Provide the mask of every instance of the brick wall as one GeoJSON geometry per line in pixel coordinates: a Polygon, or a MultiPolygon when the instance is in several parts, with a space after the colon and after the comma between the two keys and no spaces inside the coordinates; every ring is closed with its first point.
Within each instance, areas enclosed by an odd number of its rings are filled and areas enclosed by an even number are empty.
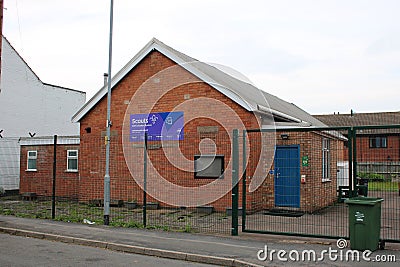
{"type": "MultiPolygon", "coordinates": [[[[33,192],[40,196],[52,196],[53,174],[53,159],[54,149],[53,145],[36,145],[34,146],[21,146],[20,171],[20,193],[33,192]],[[37,151],[37,171],[27,171],[27,155],[28,151],[37,151]]],[[[56,196],[61,197],[78,198],[78,193],[79,173],[67,171],[67,150],[79,150],[79,145],[57,145],[56,190],[56,196]]],[[[78,169],[79,167],[79,159],[78,161],[78,169]]]]}
{"type": "MultiPolygon", "coordinates": [[[[337,162],[343,160],[343,141],[338,140],[330,136],[315,132],[288,132],[289,139],[283,141],[280,136],[284,132],[276,132],[276,145],[282,146],[295,145],[300,145],[300,161],[304,155],[308,157],[308,166],[304,166],[300,163],[300,175],[305,175],[306,179],[305,183],[300,183],[300,210],[309,212],[313,212],[329,205],[335,202],[337,198],[337,178],[337,162]],[[330,138],[330,181],[322,181],[322,138],[330,138]]],[[[248,197],[247,210],[251,212],[266,209],[270,209],[275,207],[274,174],[270,174],[268,170],[274,170],[274,165],[272,164],[270,169],[264,168],[265,181],[259,188],[248,197]]],[[[254,177],[256,164],[253,161],[258,159],[256,148],[260,145],[261,138],[268,139],[272,137],[255,133],[250,135],[254,141],[252,148],[253,152],[250,160],[249,167],[247,171],[248,177],[254,177]]]]}
{"type": "MultiPolygon", "coordinates": [[[[118,199],[143,201],[143,192],[137,181],[143,181],[143,146],[139,143],[129,142],[129,134],[123,135],[129,128],[129,114],[157,112],[183,111],[185,120],[184,133],[184,141],[149,142],[148,161],[154,169],[154,173],[148,172],[148,188],[158,190],[164,194],[173,196],[185,202],[196,196],[183,194],[179,195],[173,190],[160,187],[155,178],[155,173],[171,183],[188,188],[205,186],[215,179],[195,179],[193,172],[194,155],[205,153],[224,155],[225,169],[224,180],[228,190],[222,197],[207,204],[212,205],[220,212],[231,206],[231,195],[229,191],[232,179],[230,166],[231,148],[231,134],[233,129],[259,129],[258,121],[255,116],[207,84],[201,81],[182,68],[174,68],[174,73],[167,72],[161,75],[153,76],[161,71],[177,65],[157,51],[153,51],[148,55],[115,86],[112,93],[110,164],[111,190],[111,199],[118,199]],[[154,101],[152,93],[157,94],[163,85],[170,89],[154,101]],[[175,167],[171,161],[177,161],[188,168],[175,167]],[[211,133],[202,133],[201,128],[218,130],[211,133]],[[201,150],[201,144],[212,143],[201,150]],[[242,126],[237,126],[237,120],[243,122],[242,126]],[[137,167],[133,170],[128,168],[133,165],[137,167]],[[174,85],[176,79],[179,83],[174,85]]],[[[105,96],[80,120],[79,174],[65,172],[66,166],[57,166],[57,195],[78,197],[80,201],[103,198],[104,190],[105,158],[105,146],[104,142],[107,100],[105,96]]],[[[322,183],[322,135],[317,133],[291,133],[289,140],[280,140],[280,133],[269,137],[270,147],[275,141],[277,145],[299,144],[301,156],[309,155],[309,167],[301,167],[300,172],[306,176],[307,182],[301,185],[301,210],[314,211],[332,203],[336,198],[336,179],[322,183]]],[[[22,146],[21,151],[21,192],[35,192],[41,195],[51,195],[53,146],[22,146]],[[34,172],[26,172],[26,155],[28,150],[38,150],[38,170],[34,172]]],[[[268,174],[269,169],[268,160],[261,158],[266,179],[262,186],[255,191],[247,194],[246,210],[253,211],[274,207],[274,178],[268,174]]],[[[249,149],[250,161],[247,175],[251,177],[260,156],[260,134],[255,133],[249,140],[249,149]]],[[[331,167],[331,178],[336,177],[336,164],[343,154],[338,147],[343,143],[332,138],[331,167]]],[[[59,146],[57,157],[66,164],[66,150],[72,146],[59,146]]],[[[218,187],[206,192],[206,197],[219,193],[218,187]]],[[[158,201],[149,196],[148,201],[158,201]]],[[[166,207],[170,203],[160,203],[166,207]]]]}
{"type": "Polygon", "coordinates": [[[369,136],[357,136],[357,160],[363,162],[383,162],[391,160],[394,161],[400,161],[400,136],[393,135],[389,135],[387,138],[387,148],[369,148],[369,136]]]}
{"type": "MultiPolygon", "coordinates": [[[[363,162],[385,162],[389,160],[394,161],[400,161],[400,135],[387,135],[387,148],[370,148],[369,139],[371,138],[367,135],[357,135],[356,143],[357,145],[357,160],[363,162]]],[[[346,149],[344,156],[345,160],[348,160],[348,154],[346,149]]]]}
{"type": "MultiPolygon", "coordinates": [[[[131,176],[125,161],[136,161],[137,165],[142,165],[142,150],[139,148],[126,158],[123,152],[123,139],[130,137],[121,135],[125,127],[129,127],[129,123],[124,125],[125,114],[148,113],[148,107],[152,106],[151,112],[167,112],[175,110],[184,112],[185,122],[185,139],[181,141],[171,141],[170,143],[179,146],[182,153],[187,159],[193,161],[194,155],[200,153],[198,145],[202,138],[198,131],[201,126],[218,126],[217,154],[225,155],[225,168],[228,167],[231,152],[229,135],[236,126],[235,117],[226,113],[228,109],[239,118],[246,128],[259,128],[256,117],[207,84],[201,81],[188,72],[181,68],[174,69],[173,75],[168,73],[156,79],[152,77],[146,85],[149,95],[140,95],[131,102],[131,98],[137,91],[150,77],[167,68],[176,64],[157,51],[153,51],[148,55],[129,73],[116,86],[112,92],[112,105],[111,120],[113,124],[111,138],[111,166],[110,170],[111,182],[111,199],[135,199],[142,202],[142,191],[131,176]],[[169,81],[177,80],[182,81],[191,81],[187,83],[181,82],[163,95],[154,103],[150,94],[160,86],[170,86],[169,81]],[[216,100],[220,105],[208,104],[203,98],[216,100]],[[223,122],[219,121],[218,117],[223,118],[223,122]]],[[[83,165],[80,169],[79,198],[83,200],[87,200],[95,198],[103,198],[103,187],[105,148],[103,140],[106,116],[106,96],[80,120],[81,130],[81,147],[80,158],[83,165]],[[91,132],[86,132],[90,126],[91,132]]],[[[149,160],[166,180],[182,186],[197,187],[210,183],[211,179],[194,179],[193,172],[183,171],[169,165],[161,148],[157,149],[158,142],[148,142],[154,148],[149,151],[149,160]]],[[[231,205],[230,193],[212,205],[217,209],[222,210],[231,205]]],[[[231,182],[231,170],[227,169],[225,179],[231,182]]],[[[142,179],[142,173],[140,169],[137,173],[133,173],[136,179],[142,179]]]]}

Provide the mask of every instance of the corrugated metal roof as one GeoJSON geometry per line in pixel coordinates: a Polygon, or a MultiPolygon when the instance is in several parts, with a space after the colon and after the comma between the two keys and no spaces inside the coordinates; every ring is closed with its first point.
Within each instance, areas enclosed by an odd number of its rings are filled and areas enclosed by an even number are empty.
{"type": "MultiPolygon", "coordinates": [[[[300,123],[304,125],[320,127],[326,125],[300,108],[277,97],[259,89],[253,85],[233,77],[225,72],[216,67],[197,60],[178,51],[154,38],[150,42],[123,67],[112,79],[112,88],[148,54],[153,50],[158,51],[178,64],[182,67],[213,87],[247,110],[261,113],[272,114],[277,118],[280,118],[295,124],[300,123]]],[[[76,113],[72,119],[75,122],[79,121],[88,112],[106,95],[107,91],[106,85],[76,113]]]]}

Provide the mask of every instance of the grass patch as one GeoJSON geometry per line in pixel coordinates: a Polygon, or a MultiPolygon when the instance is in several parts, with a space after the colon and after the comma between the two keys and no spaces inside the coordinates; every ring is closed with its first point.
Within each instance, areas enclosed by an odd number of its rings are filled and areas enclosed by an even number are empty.
{"type": "Polygon", "coordinates": [[[188,225],[187,223],[184,229],[183,232],[190,233],[193,231],[191,224],[189,223],[188,225]]]}
{"type": "Polygon", "coordinates": [[[123,221],[113,221],[115,220],[111,221],[109,225],[115,227],[135,228],[144,228],[143,224],[138,222],[131,221],[127,222],[123,221]]]}
{"type": "MultiPolygon", "coordinates": [[[[148,225],[145,229],[155,229],[165,231],[175,231],[192,233],[198,230],[198,224],[209,224],[212,220],[221,221],[227,218],[225,213],[201,214],[182,209],[176,210],[167,210],[157,211],[148,210],[147,215],[148,225]]],[[[85,223],[85,219],[95,223],[97,225],[103,225],[104,213],[103,207],[92,206],[87,203],[72,201],[56,201],[55,221],[61,221],[71,223],[85,223]]],[[[51,201],[42,199],[31,201],[24,201],[20,200],[8,201],[0,197],[0,214],[20,217],[24,218],[51,219],[51,201]]],[[[143,209],[128,210],[120,207],[110,207],[110,226],[114,227],[135,228],[145,228],[143,224],[143,209]]]]}
{"type": "Polygon", "coordinates": [[[169,226],[155,225],[149,225],[151,226],[147,226],[146,229],[152,230],[156,229],[165,231],[169,231],[171,230],[169,226]]]}
{"type": "Polygon", "coordinates": [[[370,181],[368,184],[368,190],[373,191],[398,191],[398,184],[397,182],[393,182],[385,181],[387,182],[370,181]]]}

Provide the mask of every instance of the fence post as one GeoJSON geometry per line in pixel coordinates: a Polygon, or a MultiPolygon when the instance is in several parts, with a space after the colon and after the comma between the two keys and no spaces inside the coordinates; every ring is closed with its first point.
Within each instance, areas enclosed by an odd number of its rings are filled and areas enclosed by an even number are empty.
{"type": "Polygon", "coordinates": [[[56,188],[56,174],[57,156],[57,135],[54,135],[53,148],[53,172],[52,191],[52,218],[54,221],[55,217],[55,210],[56,188]]]}
{"type": "Polygon", "coordinates": [[[349,197],[352,197],[353,195],[354,188],[353,177],[353,146],[352,142],[353,138],[353,128],[349,128],[348,131],[348,154],[349,172],[349,193],[349,197]]]}
{"type": "Polygon", "coordinates": [[[243,130],[243,134],[242,155],[243,159],[242,170],[243,173],[242,178],[242,232],[244,232],[246,228],[246,189],[247,191],[246,179],[247,171],[246,173],[247,168],[246,164],[247,162],[246,157],[247,159],[246,150],[246,130],[243,130]]]}
{"type": "Polygon", "coordinates": [[[238,195],[239,189],[238,191],[239,160],[239,144],[238,139],[239,135],[237,129],[233,130],[232,154],[232,222],[231,235],[233,236],[237,236],[238,234],[238,195]]]}
{"type": "MultiPolygon", "coordinates": [[[[358,184],[357,181],[357,136],[357,129],[354,129],[353,127],[353,184],[356,185],[358,184]]],[[[356,195],[358,194],[357,191],[357,187],[355,186],[354,187],[356,191],[356,195]]]]}
{"type": "Polygon", "coordinates": [[[147,225],[147,145],[148,135],[146,131],[145,135],[144,146],[144,169],[143,176],[144,180],[143,189],[143,226],[146,227],[147,225]]]}

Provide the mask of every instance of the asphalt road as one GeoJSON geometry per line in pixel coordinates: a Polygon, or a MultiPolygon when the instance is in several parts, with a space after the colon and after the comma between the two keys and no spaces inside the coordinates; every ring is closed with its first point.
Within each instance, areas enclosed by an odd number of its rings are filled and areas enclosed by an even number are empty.
{"type": "Polygon", "coordinates": [[[182,266],[204,267],[209,265],[187,262],[141,255],[121,253],[108,250],[94,248],[69,244],[38,239],[7,235],[8,234],[0,234],[0,266],[76,266],[135,266],[148,267],[153,266],[176,267],[182,266]]]}

